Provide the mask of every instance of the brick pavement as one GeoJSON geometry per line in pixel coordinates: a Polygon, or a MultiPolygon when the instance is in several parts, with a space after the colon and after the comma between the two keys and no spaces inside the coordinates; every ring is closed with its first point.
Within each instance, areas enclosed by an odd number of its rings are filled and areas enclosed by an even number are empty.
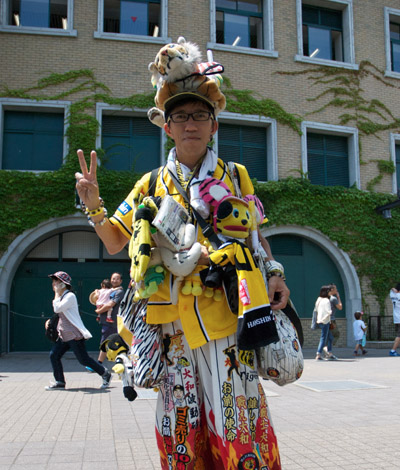
{"type": "MultiPolygon", "coordinates": [[[[123,469],[160,469],[154,433],[155,401],[148,390],[141,392],[143,397],[130,404],[123,396],[121,383],[114,374],[110,389],[100,391],[101,378],[82,369],[73,356],[67,354],[64,361],[68,389],[64,391],[45,391],[44,387],[52,377],[48,355],[15,353],[0,356],[0,470],[43,470],[56,468],[60,470],[123,469]]],[[[305,350],[305,371],[298,384],[281,387],[263,380],[277,433],[283,470],[318,469],[370,470],[375,469],[396,470],[400,468],[400,448],[398,441],[400,426],[397,412],[400,393],[400,358],[388,357],[388,350],[371,350],[367,356],[353,359],[351,349],[335,350],[341,360],[334,362],[317,362],[313,360],[314,351],[305,350]],[[302,386],[309,383],[314,387],[336,388],[336,390],[318,392],[302,386]],[[365,387],[357,391],[356,386],[365,387]]]]}

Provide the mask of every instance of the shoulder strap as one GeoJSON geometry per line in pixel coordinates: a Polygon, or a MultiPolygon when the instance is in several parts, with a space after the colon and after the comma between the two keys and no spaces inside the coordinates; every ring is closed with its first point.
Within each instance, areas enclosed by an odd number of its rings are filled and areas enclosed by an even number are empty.
{"type": "Polygon", "coordinates": [[[190,205],[190,201],[188,195],[183,188],[179,181],[172,172],[168,169],[170,175],[173,181],[176,188],[183,198],[185,202],[189,204],[192,211],[194,215],[202,230],[203,235],[210,240],[215,249],[221,245],[221,241],[217,235],[214,231],[210,224],[208,224],[200,214],[190,205]]]}
{"type": "Polygon", "coordinates": [[[149,182],[148,195],[149,196],[154,196],[155,193],[156,183],[159,171],[160,168],[156,168],[151,171],[149,182]]]}

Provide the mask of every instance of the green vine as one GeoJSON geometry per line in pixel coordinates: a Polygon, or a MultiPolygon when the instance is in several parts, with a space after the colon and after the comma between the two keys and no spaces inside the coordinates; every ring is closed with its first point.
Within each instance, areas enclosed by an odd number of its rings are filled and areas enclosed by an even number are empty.
{"type": "MultiPolygon", "coordinates": [[[[362,86],[362,79],[373,79],[390,88],[399,89],[399,87],[392,84],[389,80],[385,79],[384,72],[368,61],[362,61],[357,70],[323,66],[292,72],[279,71],[274,73],[282,75],[304,75],[315,84],[323,85],[325,89],[315,97],[306,99],[311,102],[318,102],[327,97],[328,101],[314,110],[306,113],[306,116],[322,112],[330,107],[341,108],[344,112],[338,116],[339,125],[346,125],[351,124],[359,130],[359,140],[360,158],[362,154],[362,136],[374,135],[379,138],[378,134],[383,131],[400,129],[400,119],[395,117],[389,108],[377,99],[369,99],[364,97],[364,90],[362,86]]],[[[378,163],[379,175],[368,182],[367,189],[371,191],[382,179],[384,173],[389,173],[378,163]]]]}
{"type": "Polygon", "coordinates": [[[224,93],[226,97],[226,110],[232,112],[243,114],[257,114],[261,116],[269,117],[277,120],[278,122],[291,128],[300,135],[301,135],[300,125],[302,121],[301,117],[287,112],[275,101],[269,98],[263,98],[258,94],[250,90],[237,90],[232,88],[229,80],[224,79],[224,84],[225,86],[224,93]],[[258,95],[258,100],[254,97],[258,95]]]}
{"type": "Polygon", "coordinates": [[[333,241],[337,242],[338,246],[349,255],[360,279],[369,278],[372,292],[376,297],[382,313],[389,286],[394,285],[398,280],[398,268],[400,261],[400,254],[393,248],[397,243],[400,226],[400,211],[392,210],[392,218],[388,220],[383,219],[374,209],[378,206],[383,205],[394,200],[394,196],[359,190],[355,188],[313,186],[308,179],[290,177],[285,180],[260,184],[254,181],[256,192],[262,201],[269,219],[268,225],[283,225],[292,224],[312,227],[320,231],[333,241]]]}
{"type": "MultiPolygon", "coordinates": [[[[0,96],[38,100],[70,99],[73,103],[70,108],[67,136],[69,145],[69,152],[63,165],[58,171],[38,173],[0,170],[0,198],[2,202],[2,220],[0,224],[0,253],[5,250],[16,236],[52,217],[62,217],[76,212],[74,193],[74,173],[80,170],[75,151],[82,147],[87,157],[94,147],[99,125],[94,116],[96,103],[101,102],[124,107],[146,109],[153,106],[154,93],[143,95],[133,95],[123,98],[114,97],[105,85],[97,81],[92,70],[83,69],[70,71],[64,74],[52,74],[39,80],[36,86],[23,89],[12,89],[3,85],[0,96]]],[[[349,254],[360,278],[367,277],[371,282],[371,288],[383,310],[387,287],[397,281],[397,267],[400,262],[400,255],[393,248],[396,244],[399,231],[400,214],[394,210],[392,219],[384,220],[375,211],[375,207],[393,201],[393,196],[365,192],[352,188],[312,186],[304,174],[299,178],[288,178],[282,181],[259,184],[255,182],[256,190],[267,210],[270,224],[295,224],[314,227],[338,243],[339,247],[349,254]]],[[[372,115],[387,119],[386,129],[399,124],[387,108],[375,100],[368,103],[362,99],[360,79],[368,73],[372,73],[377,80],[383,80],[375,67],[364,64],[357,72],[323,68],[300,72],[310,74],[310,79],[333,86],[315,98],[315,102],[325,95],[333,95],[332,100],[318,110],[328,106],[341,106],[347,111],[341,115],[341,123],[353,121],[364,135],[385,129],[367,116],[372,115]]],[[[227,99],[227,110],[243,114],[257,114],[275,119],[299,134],[302,117],[288,113],[275,101],[261,97],[249,90],[236,90],[231,87],[229,80],[225,79],[225,92],[227,99]]],[[[129,192],[140,175],[132,171],[111,171],[100,165],[98,172],[98,178],[109,212],[113,212],[120,202],[129,192]]],[[[377,163],[380,175],[393,172],[394,168],[391,162],[380,160],[377,163]]],[[[103,149],[98,149],[99,158],[103,161],[105,157],[103,149]]]]}

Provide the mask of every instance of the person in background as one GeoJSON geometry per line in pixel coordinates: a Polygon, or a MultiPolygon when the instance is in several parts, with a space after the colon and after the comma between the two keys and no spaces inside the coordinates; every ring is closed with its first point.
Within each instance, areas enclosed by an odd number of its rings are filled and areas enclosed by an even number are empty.
{"type": "MultiPolygon", "coordinates": [[[[94,291],[90,296],[90,301],[96,305],[96,313],[106,304],[110,301],[110,295],[112,292],[112,287],[111,283],[109,279],[104,279],[101,283],[101,288],[94,291]]],[[[106,322],[110,323],[114,323],[111,316],[112,312],[112,308],[109,308],[106,313],[107,315],[106,322]]],[[[98,314],[96,320],[100,322],[100,314],[98,314]]]]}
{"type": "MultiPolygon", "coordinates": [[[[331,284],[330,287],[329,297],[331,304],[332,311],[330,325],[330,332],[333,338],[332,343],[333,347],[335,345],[340,335],[340,332],[337,325],[335,314],[337,310],[342,310],[343,306],[340,297],[339,293],[335,284],[331,284]]],[[[327,344],[323,347],[324,354],[325,352],[325,357],[328,357],[328,353],[327,344]]]]}
{"type": "MultiPolygon", "coordinates": [[[[124,296],[124,290],[122,287],[122,275],[117,272],[112,274],[110,280],[112,289],[113,289],[110,295],[110,300],[100,308],[96,309],[96,313],[100,316],[99,322],[101,326],[101,336],[100,345],[104,343],[104,342],[110,335],[118,332],[117,323],[117,316],[120,303],[124,296]],[[107,321],[107,313],[111,308],[111,322],[107,321]]],[[[106,358],[106,353],[100,349],[98,361],[101,365],[106,358]]]]}
{"type": "Polygon", "coordinates": [[[393,344],[392,348],[389,353],[390,356],[400,356],[397,352],[397,349],[400,345],[400,283],[397,283],[395,287],[390,290],[390,298],[392,302],[393,306],[393,320],[395,325],[396,337],[393,344]]]}
{"type": "Polygon", "coordinates": [[[329,295],[331,288],[328,284],[328,286],[323,286],[321,287],[319,296],[316,301],[315,308],[317,312],[317,323],[321,331],[321,335],[316,355],[316,360],[323,360],[322,355],[324,345],[327,343],[327,360],[337,360],[336,356],[333,355],[332,350],[332,342],[333,338],[332,334],[330,330],[330,323],[332,311],[329,295]]]}
{"type": "Polygon", "coordinates": [[[361,320],[362,314],[362,312],[358,311],[354,313],[355,320],[353,323],[353,327],[354,339],[356,342],[356,344],[354,352],[354,356],[358,356],[358,351],[361,350],[362,354],[363,355],[367,354],[367,350],[363,348],[363,338],[366,332],[367,328],[363,320],[361,320]]]}
{"type": "MultiPolygon", "coordinates": [[[[100,388],[107,388],[111,380],[111,372],[88,355],[85,344],[86,340],[92,337],[91,333],[87,330],[83,323],[79,313],[77,300],[75,295],[72,291],[71,278],[68,274],[62,271],[57,272],[48,276],[52,279],[52,287],[54,292],[53,309],[59,316],[57,329],[59,336],[57,340],[54,344],[50,353],[50,360],[52,365],[55,382],[51,382],[45,389],[50,390],[65,389],[66,383],[61,360],[64,354],[71,349],[77,359],[83,366],[90,367],[95,372],[102,377],[103,382],[100,388]]],[[[44,325],[46,329],[50,320],[44,325]]]]}

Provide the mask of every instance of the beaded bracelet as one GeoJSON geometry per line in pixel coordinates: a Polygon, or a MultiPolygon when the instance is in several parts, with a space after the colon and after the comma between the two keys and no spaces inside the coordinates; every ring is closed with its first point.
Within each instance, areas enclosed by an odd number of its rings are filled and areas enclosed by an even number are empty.
{"type": "Polygon", "coordinates": [[[82,210],[87,216],[89,225],[93,227],[103,226],[106,223],[107,219],[107,214],[108,214],[107,210],[104,206],[104,202],[102,198],[100,196],[99,199],[99,207],[96,207],[98,208],[89,211],[83,201],[81,201],[81,206],[82,210]],[[90,219],[99,215],[103,213],[104,215],[103,219],[99,222],[94,222],[90,219]]]}
{"type": "Polygon", "coordinates": [[[92,221],[90,216],[88,216],[88,221],[89,225],[95,228],[95,227],[102,226],[105,224],[108,219],[107,218],[107,209],[105,208],[103,208],[104,215],[103,219],[99,222],[94,222],[92,221]]]}
{"type": "Polygon", "coordinates": [[[273,260],[266,262],[267,272],[267,279],[269,280],[272,276],[276,276],[281,278],[286,281],[286,278],[284,274],[284,269],[281,263],[278,262],[274,260],[273,260]]]}
{"type": "Polygon", "coordinates": [[[276,276],[282,278],[285,282],[286,280],[286,278],[282,272],[276,271],[272,271],[267,273],[267,279],[268,281],[271,277],[276,276]]]}
{"type": "Polygon", "coordinates": [[[89,211],[87,207],[82,200],[81,203],[82,211],[87,215],[91,217],[95,217],[96,215],[100,215],[103,211],[104,206],[104,202],[102,198],[100,196],[99,199],[99,205],[96,209],[90,210],[89,211]]]}

